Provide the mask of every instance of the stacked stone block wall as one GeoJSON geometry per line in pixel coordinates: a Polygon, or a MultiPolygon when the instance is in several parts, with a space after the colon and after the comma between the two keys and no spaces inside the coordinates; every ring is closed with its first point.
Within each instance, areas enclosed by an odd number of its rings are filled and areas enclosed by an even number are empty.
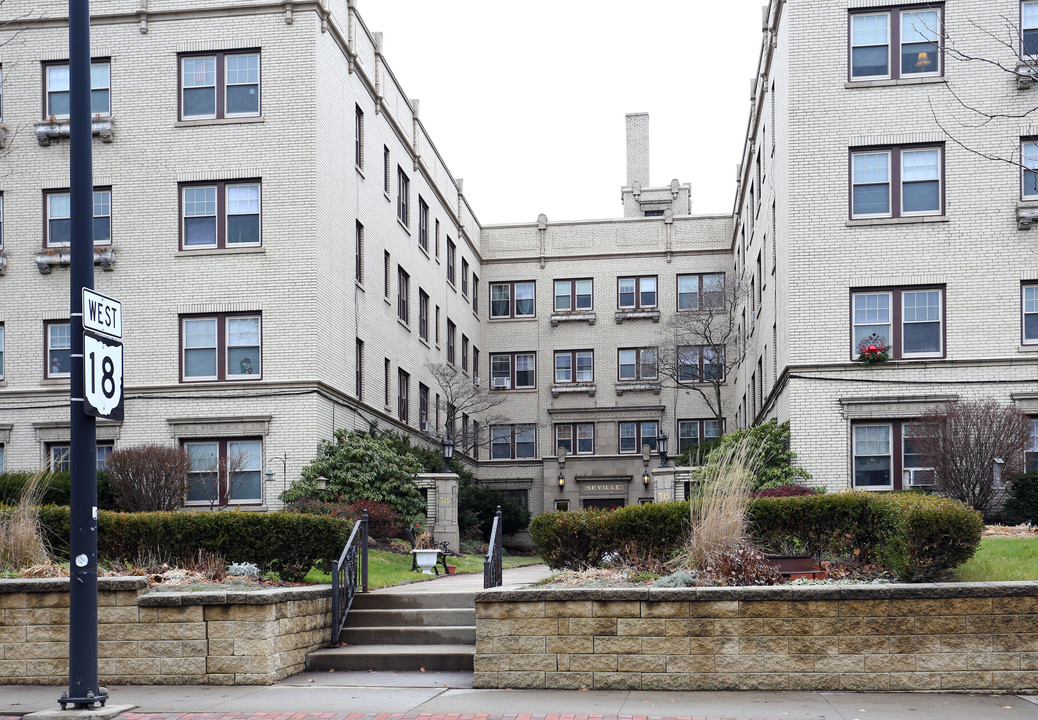
{"type": "MultiPolygon", "coordinates": [[[[329,633],[331,595],[328,586],[264,590],[252,592],[193,592],[147,593],[144,578],[103,578],[99,580],[98,609],[98,672],[102,684],[220,685],[268,685],[303,670],[306,654],[326,643],[329,633]]],[[[68,679],[69,580],[0,580],[0,684],[60,684],[68,679]]]]}
{"type": "Polygon", "coordinates": [[[487,590],[476,596],[477,634],[474,686],[478,688],[619,689],[635,690],[966,691],[1024,692],[1038,687],[1038,582],[745,588],[487,590]]]}

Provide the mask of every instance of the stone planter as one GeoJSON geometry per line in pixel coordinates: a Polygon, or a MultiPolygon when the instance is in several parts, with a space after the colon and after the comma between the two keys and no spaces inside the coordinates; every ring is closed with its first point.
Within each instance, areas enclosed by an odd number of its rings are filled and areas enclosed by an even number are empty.
{"type": "Polygon", "coordinates": [[[412,551],[414,553],[416,561],[423,574],[433,574],[433,569],[437,563],[439,552],[437,549],[419,549],[417,548],[412,551]]]}

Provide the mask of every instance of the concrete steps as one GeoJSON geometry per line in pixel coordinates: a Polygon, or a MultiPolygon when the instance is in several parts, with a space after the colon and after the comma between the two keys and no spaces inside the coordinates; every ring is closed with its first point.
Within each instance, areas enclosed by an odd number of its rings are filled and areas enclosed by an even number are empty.
{"type": "Polygon", "coordinates": [[[318,650],[307,655],[306,668],[312,670],[362,671],[367,670],[412,671],[472,671],[475,645],[475,625],[474,592],[408,592],[397,589],[392,592],[373,592],[356,596],[339,639],[343,646],[318,650]]]}

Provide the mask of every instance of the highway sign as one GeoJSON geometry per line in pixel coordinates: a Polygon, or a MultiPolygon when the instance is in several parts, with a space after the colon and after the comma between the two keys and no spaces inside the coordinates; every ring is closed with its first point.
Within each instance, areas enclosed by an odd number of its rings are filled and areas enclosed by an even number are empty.
{"type": "Polygon", "coordinates": [[[84,411],[89,415],[117,420],[123,420],[123,352],[122,343],[93,333],[84,331],[84,374],[85,378],[84,395],[84,411]]]}
{"type": "Polygon", "coordinates": [[[87,288],[83,288],[83,329],[118,339],[122,339],[122,316],[121,303],[114,299],[87,288]]]}

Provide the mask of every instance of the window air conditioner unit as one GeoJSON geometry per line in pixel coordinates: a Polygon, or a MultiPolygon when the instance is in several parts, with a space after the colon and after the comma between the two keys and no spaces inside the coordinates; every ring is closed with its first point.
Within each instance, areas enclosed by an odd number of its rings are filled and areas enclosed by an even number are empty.
{"type": "Polygon", "coordinates": [[[481,383],[481,380],[479,376],[474,376],[473,379],[473,384],[475,387],[479,387],[481,383]]]}
{"type": "Polygon", "coordinates": [[[510,379],[506,377],[496,377],[492,379],[492,389],[510,389],[510,379]]]}
{"type": "Polygon", "coordinates": [[[905,486],[910,487],[924,487],[933,485],[934,471],[929,468],[917,468],[913,469],[904,469],[905,486]]]}
{"type": "Polygon", "coordinates": [[[429,421],[425,421],[421,423],[421,431],[426,433],[431,432],[431,427],[429,421]]]}

